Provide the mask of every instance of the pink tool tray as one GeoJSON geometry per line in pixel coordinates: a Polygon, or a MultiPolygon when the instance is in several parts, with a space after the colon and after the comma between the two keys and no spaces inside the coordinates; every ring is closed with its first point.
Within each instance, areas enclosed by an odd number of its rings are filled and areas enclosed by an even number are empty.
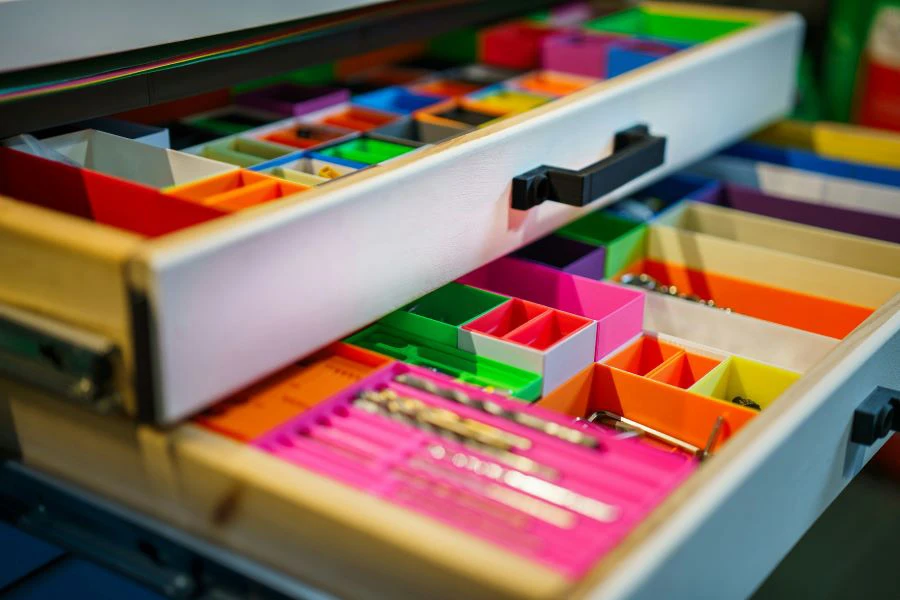
{"type": "Polygon", "coordinates": [[[472,387],[424,369],[394,362],[254,441],[253,445],[280,458],[338,480],[389,501],[427,515],[555,569],[570,579],[578,578],[617,543],[697,467],[695,458],[654,448],[635,439],[622,439],[617,432],[585,423],[472,387]],[[444,418],[459,419],[510,437],[518,444],[503,451],[437,427],[429,431],[416,418],[391,412],[381,405],[359,398],[367,392],[386,397],[384,391],[444,418]],[[560,429],[581,438],[578,442],[560,438],[560,429]]]}

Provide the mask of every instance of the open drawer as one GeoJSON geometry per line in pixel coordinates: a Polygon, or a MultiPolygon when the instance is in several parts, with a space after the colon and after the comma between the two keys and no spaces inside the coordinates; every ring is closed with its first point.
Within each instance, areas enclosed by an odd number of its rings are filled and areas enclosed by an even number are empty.
{"type": "MultiPolygon", "coordinates": [[[[797,15],[648,4],[646,8],[677,19],[700,14],[744,25],[711,39],[549,102],[295,195],[280,188],[270,193],[287,197],[169,233],[162,222],[140,236],[51,211],[52,200],[39,207],[7,199],[0,200],[0,301],[105,338],[119,351],[110,359],[106,384],[117,391],[120,407],[144,420],[168,425],[391,311],[414,298],[577,218],[583,209],[547,201],[524,211],[511,208],[512,180],[542,165],[580,170],[612,154],[614,135],[640,124],[648,125],[656,155],[637,170],[628,158],[636,149],[623,143],[608,164],[618,165],[599,186],[578,196],[596,206],[611,201],[697,159],[789,110],[803,26],[797,15]]],[[[66,186],[89,195],[102,188],[109,208],[132,191],[117,187],[117,179],[101,175],[43,178],[51,197],[66,186]]],[[[173,171],[161,179],[176,185],[186,168],[209,168],[205,158],[170,155],[156,167],[173,171]]],[[[214,207],[200,204],[178,212],[179,228],[206,220],[214,207]]],[[[145,188],[153,207],[141,223],[154,223],[161,205],[171,201],[164,190],[145,188]]],[[[531,178],[530,194],[564,195],[551,176],[550,189],[531,178]]],[[[52,348],[43,353],[42,370],[61,368],[52,348]]],[[[4,176],[20,171],[7,160],[4,176]]],[[[574,85],[569,78],[551,85],[574,85]]]]}
{"type": "MultiPolygon", "coordinates": [[[[293,434],[293,417],[272,414],[282,393],[313,405],[318,398],[353,394],[355,381],[404,366],[360,349],[338,350],[330,368],[312,358],[250,392],[255,401],[227,401],[192,423],[162,429],[80,409],[25,385],[4,383],[16,438],[26,463],[68,479],[95,492],[242,553],[340,597],[531,598],[652,598],[661,596],[748,596],[882,443],[865,446],[851,441],[854,412],[878,387],[900,390],[900,295],[893,296],[842,341],[833,340],[824,355],[793,357],[812,348],[811,342],[762,321],[667,297],[646,305],[642,328],[669,326],[669,332],[645,336],[589,367],[538,402],[538,407],[570,412],[585,380],[613,367],[626,379],[669,389],[663,403],[697,400],[691,393],[718,395],[716,377],[741,377],[741,370],[756,369],[756,384],[777,388],[770,392],[739,381],[728,384],[764,404],[763,411],[736,431],[727,425],[725,442],[590,569],[567,574],[524,556],[531,548],[510,543],[527,538],[517,526],[504,533],[502,543],[493,543],[420,508],[405,505],[303,465],[306,457],[277,451],[278,434],[293,434]],[[778,365],[787,359],[803,376],[747,358],[729,365],[724,354],[758,354],[772,345],[780,348],[778,365]],[[725,353],[692,340],[691,325],[706,322],[712,313],[717,342],[736,342],[725,353]],[[672,375],[680,360],[699,364],[693,378],[672,375]],[[634,363],[635,348],[665,347],[657,365],[651,351],[634,363]],[[260,418],[273,416],[283,424],[261,423],[260,418]],[[306,393],[289,392],[293,384],[306,393]]],[[[551,270],[506,257],[493,266],[526,268],[552,274],[551,270]]],[[[705,399],[704,414],[692,409],[682,414],[697,420],[722,400],[705,399]]],[[[313,408],[297,417],[327,424],[313,408]]],[[[751,410],[732,406],[729,423],[751,410]]],[[[495,285],[498,280],[486,275],[481,285],[495,285]]],[[[674,467],[668,479],[684,479],[674,467]]]]}

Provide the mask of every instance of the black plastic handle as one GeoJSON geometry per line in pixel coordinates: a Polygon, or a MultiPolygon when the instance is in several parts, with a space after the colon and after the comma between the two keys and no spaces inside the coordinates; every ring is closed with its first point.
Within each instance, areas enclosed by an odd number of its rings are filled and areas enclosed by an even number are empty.
{"type": "Polygon", "coordinates": [[[614,149],[611,155],[583,169],[576,171],[543,165],[513,178],[512,189],[512,209],[527,210],[545,201],[550,200],[576,206],[583,206],[605,195],[662,164],[665,157],[666,137],[650,135],[647,125],[640,124],[615,134],[614,149]]]}
{"type": "Polygon", "coordinates": [[[851,442],[870,446],[893,431],[900,431],[900,391],[879,386],[865,399],[855,411],[851,431],[851,442]]]}

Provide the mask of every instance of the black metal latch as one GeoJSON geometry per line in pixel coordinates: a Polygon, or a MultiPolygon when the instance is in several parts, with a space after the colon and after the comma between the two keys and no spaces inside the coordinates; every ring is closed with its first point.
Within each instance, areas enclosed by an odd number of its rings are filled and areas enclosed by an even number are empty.
{"type": "Polygon", "coordinates": [[[892,432],[900,430],[900,391],[890,389],[879,386],[866,398],[854,412],[851,434],[851,441],[863,445],[871,445],[892,432]]]}
{"type": "Polygon", "coordinates": [[[545,201],[550,200],[576,206],[584,206],[663,164],[665,159],[666,137],[650,135],[648,126],[640,124],[615,134],[613,154],[583,169],[576,171],[544,165],[512,178],[512,209],[527,210],[545,201]]]}

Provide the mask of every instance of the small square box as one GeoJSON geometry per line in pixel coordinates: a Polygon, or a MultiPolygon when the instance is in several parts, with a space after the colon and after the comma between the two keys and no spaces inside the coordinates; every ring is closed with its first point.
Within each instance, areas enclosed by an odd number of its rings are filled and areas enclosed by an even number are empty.
{"type": "Polygon", "coordinates": [[[771,405],[783,392],[800,378],[800,374],[745,358],[733,355],[711,370],[691,387],[689,391],[731,403],[737,397],[754,402],[764,409],[771,405]]]}
{"type": "Polygon", "coordinates": [[[387,315],[380,322],[398,330],[405,331],[455,347],[457,346],[457,329],[507,301],[506,297],[456,283],[450,283],[387,315]]]}
{"type": "Polygon", "coordinates": [[[602,364],[592,364],[540,401],[538,406],[564,413],[577,418],[586,418],[598,411],[608,411],[674,437],[702,450],[711,438],[718,418],[723,420],[718,432],[712,442],[712,450],[716,450],[757,415],[756,411],[740,406],[690,392],[602,364]]]}
{"type": "Polygon", "coordinates": [[[502,67],[526,70],[540,67],[541,49],[542,40],[558,30],[541,24],[524,21],[502,24],[482,30],[479,36],[479,52],[481,62],[502,67]]]}
{"type": "Polygon", "coordinates": [[[481,110],[501,112],[505,114],[513,114],[527,111],[547,103],[554,98],[547,96],[521,91],[502,85],[496,85],[481,90],[466,97],[471,107],[481,110]]]}
{"type": "Polygon", "coordinates": [[[299,149],[311,149],[353,134],[353,130],[300,122],[294,122],[287,126],[272,130],[267,130],[257,133],[251,133],[252,136],[265,141],[299,149]]]}
{"type": "Polygon", "coordinates": [[[229,212],[233,212],[292,195],[309,189],[309,187],[288,182],[250,171],[242,170],[165,190],[172,196],[229,212]]]}
{"type": "Polygon", "coordinates": [[[532,261],[568,273],[598,280],[605,279],[606,250],[602,247],[584,243],[576,240],[552,234],[533,242],[513,253],[515,257],[532,261]]]}
{"type": "Polygon", "coordinates": [[[453,127],[434,122],[417,118],[402,119],[370,132],[379,138],[406,144],[434,144],[461,134],[466,130],[459,127],[453,127]]]}
{"type": "Polygon", "coordinates": [[[324,86],[310,86],[291,83],[283,83],[238,95],[235,99],[236,104],[288,116],[299,116],[335,105],[349,101],[351,93],[346,89],[324,86]]]}
{"type": "Polygon", "coordinates": [[[417,149],[416,146],[380,139],[368,135],[364,135],[334,145],[316,149],[313,155],[340,159],[370,165],[382,163],[417,149]]]}
{"type": "Polygon", "coordinates": [[[540,374],[543,378],[542,395],[548,393],[574,375],[594,360],[596,337],[596,324],[593,320],[517,299],[513,299],[459,329],[458,345],[460,349],[540,374]]]}
{"type": "Polygon", "coordinates": [[[562,97],[584,89],[596,83],[598,79],[573,75],[565,73],[547,70],[529,72],[528,73],[510,81],[506,85],[511,88],[533,94],[552,97],[562,97]]]}
{"type": "Polygon", "coordinates": [[[190,152],[195,152],[200,156],[242,167],[249,167],[299,152],[291,147],[262,141],[249,137],[232,137],[205,144],[199,149],[193,148],[185,151],[190,152]]]}
{"type": "Polygon", "coordinates": [[[284,115],[241,106],[233,105],[194,115],[181,120],[185,124],[215,133],[222,137],[235,135],[279,121],[284,119],[284,115]]]}
{"type": "Polygon", "coordinates": [[[646,251],[647,227],[642,223],[622,219],[602,211],[594,211],[555,232],[560,236],[604,248],[606,257],[605,273],[607,277],[611,277],[643,257],[646,251]]]}
{"type": "Polygon", "coordinates": [[[271,161],[255,166],[251,170],[261,172],[282,179],[303,185],[312,186],[319,185],[352,173],[367,166],[367,165],[337,158],[326,159],[323,157],[310,154],[305,154],[298,157],[293,155],[284,158],[271,161]]]}
{"type": "Polygon", "coordinates": [[[350,104],[342,104],[334,107],[306,115],[301,119],[305,122],[313,123],[361,132],[368,131],[385,125],[399,119],[398,115],[384,112],[350,104]]]}
{"type": "Polygon", "coordinates": [[[603,360],[607,365],[642,376],[647,375],[671,359],[683,354],[682,348],[661,341],[651,336],[643,335],[636,340],[603,360]]]}
{"type": "Polygon", "coordinates": [[[402,87],[395,86],[367,93],[353,98],[353,104],[389,113],[408,115],[427,107],[439,103],[445,99],[440,96],[414,92],[402,87]]]}
{"type": "Polygon", "coordinates": [[[631,340],[642,331],[644,312],[644,294],[639,291],[561,272],[526,260],[504,257],[480,268],[459,279],[459,282],[496,293],[518,298],[597,321],[595,360],[599,359],[631,340]]]}

